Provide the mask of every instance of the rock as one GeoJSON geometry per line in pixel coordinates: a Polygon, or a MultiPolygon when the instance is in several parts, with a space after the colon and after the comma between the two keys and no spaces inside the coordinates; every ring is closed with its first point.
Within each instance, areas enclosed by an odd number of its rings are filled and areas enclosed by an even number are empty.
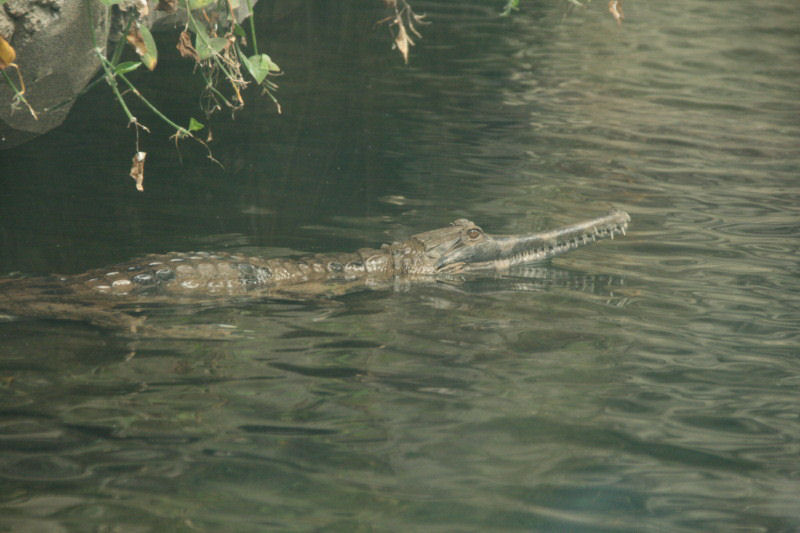
{"type": "MultiPolygon", "coordinates": [[[[108,9],[98,2],[93,2],[92,11],[94,20],[90,21],[86,2],[71,0],[9,0],[2,8],[4,23],[0,21],[0,30],[8,32],[8,20],[13,24],[13,34],[3,34],[17,52],[16,64],[20,67],[26,88],[25,97],[39,115],[38,121],[22,106],[9,106],[15,95],[4,79],[0,85],[0,148],[10,148],[56,127],[62,123],[72,106],[71,100],[85,87],[100,66],[88,28],[94,28],[97,41],[104,49],[108,34],[108,9]],[[51,109],[64,101],[69,102],[56,110],[51,109]]],[[[6,71],[13,80],[19,82],[13,68],[6,71]]]]}
{"type": "MultiPolygon", "coordinates": [[[[96,41],[105,54],[108,41],[119,38],[119,29],[112,33],[111,28],[125,27],[121,19],[126,15],[120,10],[135,9],[136,0],[125,0],[118,6],[110,8],[95,0],[9,0],[4,4],[0,3],[0,34],[14,47],[17,56],[15,62],[20,68],[26,87],[25,97],[38,114],[38,121],[23,105],[13,106],[14,92],[0,76],[0,149],[11,148],[59,126],[67,116],[75,99],[98,71],[100,65],[89,28],[93,28],[96,41]],[[91,21],[88,4],[91,4],[91,21]]],[[[172,27],[180,22],[178,16],[154,10],[155,2],[150,2],[150,12],[144,19],[145,24],[152,27],[172,27]]],[[[247,8],[240,6],[236,14],[240,21],[249,15],[247,8]]],[[[18,86],[18,78],[12,67],[5,71],[18,86]]]]}

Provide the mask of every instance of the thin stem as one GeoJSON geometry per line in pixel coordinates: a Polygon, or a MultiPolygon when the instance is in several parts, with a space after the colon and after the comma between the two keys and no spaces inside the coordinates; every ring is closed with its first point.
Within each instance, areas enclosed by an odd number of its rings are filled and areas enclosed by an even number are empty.
{"type": "MultiPolygon", "coordinates": [[[[105,73],[105,80],[108,83],[126,115],[130,123],[139,124],[134,115],[132,114],[118,89],[118,85],[111,67],[114,65],[109,63],[102,50],[98,45],[94,29],[90,24],[89,30],[94,48],[94,50],[100,61],[105,73]]],[[[94,20],[92,6],[92,1],[86,2],[89,22],[94,20]]]]}
{"type": "Polygon", "coordinates": [[[102,52],[98,47],[94,49],[100,60],[105,73],[105,80],[111,88],[114,94],[127,117],[130,123],[139,124],[137,120],[128,107],[122,95],[119,90],[114,74],[110,67],[113,67],[104,56],[102,52]]]}
{"type": "MultiPolygon", "coordinates": [[[[88,84],[75,96],[59,103],[52,107],[46,109],[46,111],[54,111],[76,100],[81,96],[89,92],[97,84],[105,80],[105,76],[100,76],[88,84]]],[[[115,66],[117,65],[121,56],[124,46],[124,39],[120,39],[117,43],[110,62],[115,66]]],[[[123,36],[127,34],[134,19],[130,19],[123,33],[123,36]]]]}
{"type": "Polygon", "coordinates": [[[213,85],[208,85],[207,88],[210,91],[219,98],[222,99],[227,106],[232,108],[235,106],[213,85]]]}
{"type": "Polygon", "coordinates": [[[254,15],[252,7],[250,0],[246,0],[246,4],[248,9],[249,14],[251,34],[251,38],[253,46],[254,54],[258,54],[258,48],[256,38],[255,28],[254,21],[254,15]]]}
{"type": "Polygon", "coordinates": [[[117,75],[129,88],[152,112],[177,131],[180,135],[193,136],[189,131],[175,123],[167,117],[154,105],[138,91],[134,85],[128,80],[124,74],[119,73],[117,75]]]}
{"type": "Polygon", "coordinates": [[[123,37],[118,40],[111,58],[111,62],[113,65],[117,65],[121,56],[124,46],[125,40],[124,36],[127,35],[134,21],[134,17],[130,17],[128,21],[126,26],[121,35],[123,37]]]}
{"type": "Polygon", "coordinates": [[[189,27],[194,29],[195,33],[203,42],[208,50],[211,50],[212,53],[210,57],[221,70],[227,79],[233,81],[237,79],[232,72],[230,72],[219,58],[219,54],[215,52],[208,39],[207,36],[196,30],[199,26],[192,13],[189,5],[188,0],[184,0],[185,7],[187,12],[187,18],[189,27]]]}
{"type": "Polygon", "coordinates": [[[1,70],[7,82],[14,92],[15,94],[15,98],[22,102],[28,109],[35,120],[38,120],[38,115],[24,96],[25,86],[19,68],[15,63],[12,63],[8,66],[14,66],[17,72],[22,88],[21,90],[17,88],[13,81],[7,73],[5,69],[1,70]]]}

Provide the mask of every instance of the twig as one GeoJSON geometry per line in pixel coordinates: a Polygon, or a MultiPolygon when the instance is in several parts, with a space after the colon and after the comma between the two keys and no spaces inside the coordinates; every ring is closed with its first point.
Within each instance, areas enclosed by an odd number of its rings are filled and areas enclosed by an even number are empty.
{"type": "Polygon", "coordinates": [[[27,108],[35,120],[38,120],[38,115],[36,112],[24,96],[25,88],[24,82],[19,67],[15,63],[11,63],[7,66],[12,66],[15,68],[20,83],[21,89],[17,88],[13,81],[7,73],[5,68],[2,72],[12,90],[14,91],[16,100],[23,103],[27,108]]]}

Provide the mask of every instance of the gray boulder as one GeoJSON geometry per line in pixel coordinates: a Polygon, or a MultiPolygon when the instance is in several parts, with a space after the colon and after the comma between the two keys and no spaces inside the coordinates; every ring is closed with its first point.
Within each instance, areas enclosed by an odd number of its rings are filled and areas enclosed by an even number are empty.
{"type": "MultiPolygon", "coordinates": [[[[61,124],[71,108],[71,101],[87,84],[100,66],[88,28],[94,28],[98,44],[104,47],[108,37],[108,9],[98,2],[93,2],[92,11],[94,20],[90,20],[86,2],[73,0],[9,0],[0,10],[0,33],[16,49],[17,57],[15,63],[20,66],[26,88],[25,97],[38,114],[37,121],[24,106],[11,106],[15,94],[4,79],[0,80],[0,148],[10,148],[48,131],[61,124]],[[69,103],[54,110],[52,108],[65,101],[69,103]]],[[[16,73],[10,68],[5,71],[18,85],[16,73]]]]}
{"type": "MultiPolygon", "coordinates": [[[[124,0],[119,6],[110,8],[95,0],[9,0],[0,6],[0,33],[15,49],[17,56],[15,62],[20,67],[26,88],[25,97],[38,115],[38,120],[22,105],[13,105],[14,92],[0,75],[0,149],[9,148],[23,143],[60,125],[68,114],[75,98],[96,74],[100,67],[89,28],[93,28],[96,41],[105,54],[108,41],[120,38],[118,28],[122,27],[122,9],[133,9],[134,0],[124,0]]],[[[154,10],[155,2],[150,2],[150,12],[143,22],[152,27],[173,27],[181,22],[179,15],[154,10]]],[[[249,15],[246,7],[240,7],[236,14],[240,21],[249,15]]],[[[5,71],[18,86],[18,78],[12,67],[5,71]]]]}

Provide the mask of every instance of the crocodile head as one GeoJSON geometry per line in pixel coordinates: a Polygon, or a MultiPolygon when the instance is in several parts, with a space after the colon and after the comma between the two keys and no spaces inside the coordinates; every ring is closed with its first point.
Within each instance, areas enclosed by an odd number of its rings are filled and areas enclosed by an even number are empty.
{"type": "Polygon", "coordinates": [[[411,274],[457,273],[484,270],[505,270],[518,265],[539,262],[587,243],[625,233],[630,217],[626,212],[614,210],[605,216],[547,231],[520,235],[489,235],[471,221],[464,219],[457,220],[448,227],[416,235],[394,250],[399,260],[398,269],[411,274]]]}

